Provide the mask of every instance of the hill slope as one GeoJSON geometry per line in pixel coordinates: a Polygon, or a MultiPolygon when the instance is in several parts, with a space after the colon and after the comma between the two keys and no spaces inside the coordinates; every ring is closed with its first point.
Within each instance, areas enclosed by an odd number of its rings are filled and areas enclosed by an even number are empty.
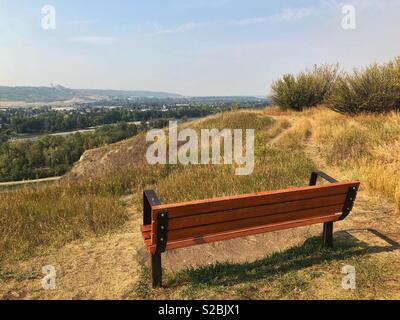
{"type": "MultiPolygon", "coordinates": [[[[392,114],[378,119],[371,117],[348,118],[323,109],[312,110],[301,113],[283,113],[273,108],[263,111],[244,111],[221,114],[185,125],[195,128],[256,128],[256,166],[253,176],[237,177],[230,166],[192,166],[150,167],[143,162],[144,137],[138,137],[85,154],[65,183],[72,187],[72,191],[63,186],[64,193],[73,192],[75,205],[71,210],[77,211],[92,207],[91,211],[82,213],[84,218],[74,225],[76,231],[96,219],[97,208],[91,198],[104,197],[104,202],[112,198],[112,194],[119,196],[120,206],[128,216],[118,224],[104,224],[105,229],[94,229],[49,247],[31,248],[35,256],[3,263],[0,275],[0,298],[97,299],[180,298],[193,299],[197,298],[282,299],[354,299],[399,298],[400,280],[399,264],[400,222],[395,212],[396,188],[383,189],[368,176],[379,167],[370,166],[370,172],[363,161],[376,162],[384,157],[385,170],[395,168],[398,159],[389,158],[390,152],[383,152],[386,140],[376,139],[379,133],[391,138],[390,151],[400,139],[399,117],[392,114]],[[165,254],[166,289],[152,291],[149,287],[148,260],[139,231],[141,220],[141,197],[143,188],[153,188],[164,202],[204,198],[208,197],[276,189],[307,184],[310,171],[317,168],[322,169],[339,179],[360,178],[363,186],[352,215],[345,221],[335,226],[335,249],[326,251],[319,248],[321,226],[308,227],[173,251],[165,254]],[[55,265],[58,275],[57,290],[51,292],[40,289],[41,267],[45,264],[55,265]],[[342,290],[342,267],[351,264],[357,269],[357,289],[353,291],[342,290]],[[383,124],[383,128],[372,133],[370,126],[383,124]],[[363,140],[356,140],[354,131],[364,133],[363,140]],[[80,198],[87,194],[86,205],[79,205],[80,198]]],[[[54,214],[54,206],[59,200],[57,196],[48,201],[43,194],[52,194],[54,186],[44,190],[39,198],[52,204],[52,220],[60,218],[54,214]]],[[[59,228],[57,224],[49,226],[49,235],[59,228]]],[[[46,235],[46,224],[40,223],[41,234],[46,235]]],[[[68,203],[63,203],[63,217],[69,209],[68,203]]],[[[38,227],[28,218],[30,229],[38,227]]],[[[19,212],[12,212],[14,224],[19,212]]],[[[23,206],[25,200],[20,198],[18,204],[23,206]]],[[[11,199],[8,194],[0,203],[11,199]]],[[[106,208],[111,217],[115,211],[106,208]]],[[[33,193],[34,200],[39,197],[33,193]]]]}

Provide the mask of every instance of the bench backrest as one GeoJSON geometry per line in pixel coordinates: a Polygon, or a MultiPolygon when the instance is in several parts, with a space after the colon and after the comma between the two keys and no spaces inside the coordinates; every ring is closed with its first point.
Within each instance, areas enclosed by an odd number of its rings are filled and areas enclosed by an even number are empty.
{"type": "Polygon", "coordinates": [[[205,243],[224,240],[267,232],[320,223],[335,221],[339,220],[349,213],[352,208],[359,185],[358,181],[347,182],[297,188],[268,192],[257,193],[204,200],[152,206],[151,211],[151,227],[148,231],[147,241],[150,251],[161,250],[167,250],[205,243]]]}

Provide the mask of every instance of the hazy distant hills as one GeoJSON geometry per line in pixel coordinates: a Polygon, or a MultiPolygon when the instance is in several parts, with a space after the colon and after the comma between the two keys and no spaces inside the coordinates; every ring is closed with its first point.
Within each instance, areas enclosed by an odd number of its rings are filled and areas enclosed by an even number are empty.
{"type": "Polygon", "coordinates": [[[57,87],[10,87],[0,86],[0,101],[12,101],[35,102],[49,102],[69,100],[74,98],[78,94],[73,90],[59,86],[57,87]]]}
{"type": "Polygon", "coordinates": [[[46,87],[14,87],[0,86],[0,101],[7,101],[11,102],[14,101],[32,103],[38,102],[47,103],[77,99],[109,98],[147,98],[145,97],[154,98],[178,98],[182,96],[175,94],[162,92],[142,91],[103,90],[85,89],[70,89],[62,86],[46,87]]]}
{"type": "Polygon", "coordinates": [[[146,91],[139,91],[135,90],[131,91],[117,90],[112,90],[90,89],[79,89],[74,91],[81,97],[90,96],[112,97],[133,98],[181,98],[182,96],[178,94],[164,92],[146,91]]]}

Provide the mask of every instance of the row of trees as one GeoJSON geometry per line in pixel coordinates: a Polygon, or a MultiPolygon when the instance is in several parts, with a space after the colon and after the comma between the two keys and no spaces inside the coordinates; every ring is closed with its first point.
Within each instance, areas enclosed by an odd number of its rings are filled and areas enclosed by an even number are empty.
{"type": "Polygon", "coordinates": [[[77,112],[73,113],[53,111],[48,111],[32,116],[27,116],[23,113],[10,117],[10,129],[18,133],[34,134],[51,133],[65,131],[121,122],[125,122],[148,121],[152,119],[177,119],[197,117],[202,117],[222,110],[218,108],[214,108],[210,106],[204,106],[202,107],[175,107],[171,109],[165,110],[153,108],[146,110],[133,110],[129,108],[124,108],[95,110],[87,112],[77,112]]]}
{"type": "Polygon", "coordinates": [[[334,110],[343,113],[353,114],[364,113],[382,113],[400,110],[400,58],[397,58],[385,64],[374,64],[360,70],[356,70],[352,73],[347,73],[340,70],[338,65],[328,65],[316,66],[311,70],[307,70],[296,75],[287,74],[272,84],[272,93],[271,98],[273,103],[284,108],[288,108],[301,111],[305,108],[323,104],[327,105],[334,110]]]}
{"type": "MultiPolygon", "coordinates": [[[[116,142],[133,136],[137,134],[139,130],[145,129],[144,125],[138,126],[124,123],[120,123],[116,125],[108,125],[97,129],[93,132],[85,133],[78,133],[65,136],[46,136],[33,140],[9,141],[0,144],[0,181],[14,181],[26,179],[34,179],[62,175],[79,159],[85,150],[116,142]]],[[[165,125],[160,123],[159,125],[165,125]]]]}

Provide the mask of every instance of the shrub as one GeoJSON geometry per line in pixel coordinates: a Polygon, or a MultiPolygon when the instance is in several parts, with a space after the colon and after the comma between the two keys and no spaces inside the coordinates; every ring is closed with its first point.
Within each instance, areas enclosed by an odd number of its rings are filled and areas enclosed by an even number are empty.
{"type": "Polygon", "coordinates": [[[339,77],[332,89],[332,92],[329,99],[329,104],[332,109],[338,112],[350,114],[367,113],[384,113],[392,111],[399,110],[400,104],[400,58],[382,65],[374,64],[366,68],[359,70],[355,70],[353,74],[339,77]]]}
{"type": "Polygon", "coordinates": [[[307,107],[315,106],[325,102],[330,92],[332,86],[337,78],[339,69],[339,65],[329,65],[327,64],[319,66],[315,65],[311,71],[307,70],[302,72],[297,75],[287,74],[272,84],[272,93],[271,98],[273,103],[285,109],[292,109],[300,111],[307,107]]]}

